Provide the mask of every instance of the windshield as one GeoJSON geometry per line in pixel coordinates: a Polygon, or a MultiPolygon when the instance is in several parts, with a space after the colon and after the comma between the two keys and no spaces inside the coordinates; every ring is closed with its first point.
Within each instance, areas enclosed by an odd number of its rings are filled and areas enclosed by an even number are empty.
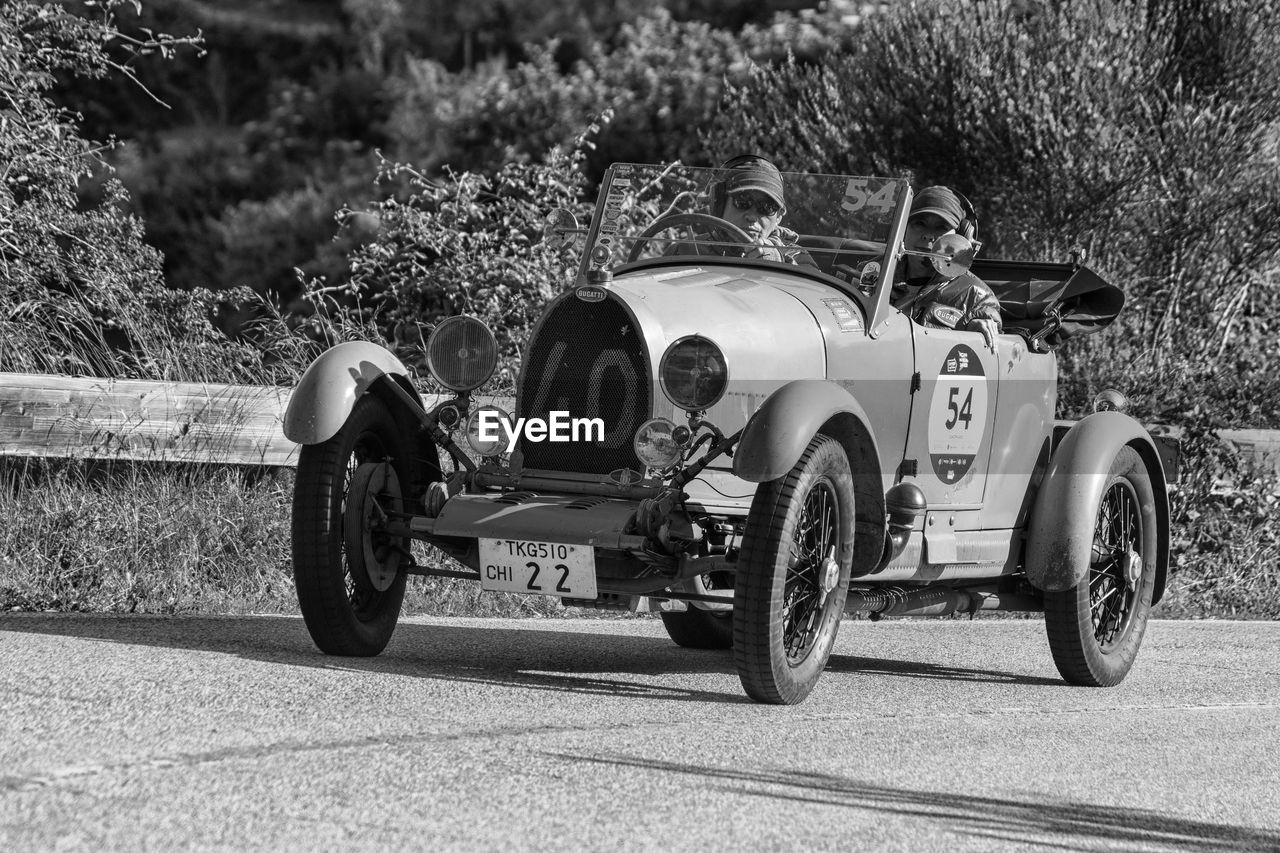
{"type": "Polygon", "coordinates": [[[872,260],[879,263],[872,275],[886,262],[886,245],[909,184],[903,179],[780,172],[781,182],[740,187],[725,170],[675,164],[664,165],[615,164],[606,172],[589,232],[582,269],[616,269],[621,265],[642,261],[724,257],[801,266],[855,282],[872,260]]]}

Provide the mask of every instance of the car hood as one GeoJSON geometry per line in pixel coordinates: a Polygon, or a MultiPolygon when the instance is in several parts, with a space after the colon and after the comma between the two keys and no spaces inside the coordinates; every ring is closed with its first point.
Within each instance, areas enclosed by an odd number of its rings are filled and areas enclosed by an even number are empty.
{"type": "MultiPolygon", "coordinates": [[[[837,321],[823,301],[840,295],[832,288],[782,270],[708,266],[665,266],[631,271],[605,283],[581,286],[561,295],[548,306],[529,341],[518,391],[517,413],[524,417],[546,417],[549,412],[566,411],[573,417],[599,417],[605,422],[606,438],[587,447],[568,444],[525,446],[527,465],[537,469],[606,472],[639,466],[630,443],[636,429],[649,417],[660,416],[683,422],[686,418],[662,393],[657,377],[663,354],[673,342],[693,334],[708,338],[721,348],[728,366],[729,390],[706,417],[727,434],[739,430],[772,392],[790,380],[824,378],[827,374],[827,326],[837,321]]],[[[846,309],[860,318],[860,309],[847,304],[846,309]]]]}
{"type": "Polygon", "coordinates": [[[731,394],[741,396],[797,378],[818,378],[826,375],[825,341],[813,312],[788,287],[797,284],[790,277],[771,273],[694,267],[634,274],[617,279],[607,288],[612,296],[625,303],[640,327],[655,374],[666,349],[678,339],[697,334],[712,341],[722,349],[729,367],[731,394]]]}

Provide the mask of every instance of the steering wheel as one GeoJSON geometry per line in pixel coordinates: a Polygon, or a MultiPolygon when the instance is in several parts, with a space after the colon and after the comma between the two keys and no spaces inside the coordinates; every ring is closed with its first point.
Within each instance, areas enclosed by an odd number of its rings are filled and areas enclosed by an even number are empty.
{"type": "Polygon", "coordinates": [[[709,214],[693,212],[684,212],[662,217],[652,223],[637,237],[627,258],[627,264],[636,260],[642,248],[660,232],[676,226],[689,226],[700,225],[727,237],[732,241],[746,246],[755,244],[749,235],[736,225],[721,218],[709,214]]]}

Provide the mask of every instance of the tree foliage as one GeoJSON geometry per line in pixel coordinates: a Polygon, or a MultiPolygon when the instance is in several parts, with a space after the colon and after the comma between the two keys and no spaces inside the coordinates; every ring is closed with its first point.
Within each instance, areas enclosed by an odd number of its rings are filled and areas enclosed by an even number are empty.
{"type": "Polygon", "coordinates": [[[120,31],[114,14],[121,2],[85,3],[87,15],[78,15],[60,4],[4,0],[0,16],[0,370],[117,376],[185,378],[196,368],[233,376],[250,354],[230,344],[210,325],[208,313],[216,307],[209,295],[187,296],[165,288],[158,253],[144,243],[142,221],[126,211],[127,195],[119,181],[109,176],[101,181],[98,203],[84,206],[76,191],[81,180],[101,172],[100,148],[80,137],[76,116],[55,105],[49,94],[60,73],[97,77],[133,73],[127,58],[168,52],[192,40],[120,31]]]}
{"type": "Polygon", "coordinates": [[[90,133],[119,133],[132,143],[111,157],[132,197],[132,210],[148,221],[148,241],[165,253],[165,275],[172,286],[228,288],[244,284],[287,305],[297,290],[289,278],[293,268],[341,275],[325,245],[337,232],[333,220],[310,215],[320,205],[357,206],[375,199],[368,177],[376,168],[375,151],[433,174],[446,164],[457,171],[499,169],[508,156],[539,159],[552,144],[569,145],[593,116],[612,106],[618,119],[590,154],[588,173],[597,178],[609,160],[702,155],[695,129],[716,109],[725,73],[740,74],[749,53],[777,58],[790,47],[819,53],[830,31],[830,16],[788,26],[770,22],[776,11],[802,5],[796,0],[761,3],[668,0],[664,3],[506,2],[327,0],[307,4],[150,0],[138,15],[122,10],[132,25],[166,29],[200,27],[209,55],[141,66],[138,78],[173,107],[166,111],[117,78],[61,86],[66,101],[85,115],[90,133]]]}
{"type": "MultiPolygon", "coordinates": [[[[416,44],[425,8],[388,0],[332,0],[314,20],[290,19],[285,9],[156,0],[161,21],[194,9],[200,25],[260,44],[331,52],[326,65],[287,71],[264,94],[264,111],[238,125],[170,133],[115,159],[136,191],[132,205],[168,250],[171,287],[248,285],[287,310],[300,309],[298,271],[323,289],[377,294],[380,316],[391,322],[408,299],[407,275],[391,290],[370,273],[370,260],[388,239],[405,259],[410,235],[422,242],[419,294],[461,277],[468,264],[485,265],[479,245],[499,246],[505,218],[472,217],[464,188],[533,179],[548,150],[568,150],[584,127],[607,109],[611,117],[586,144],[566,185],[592,184],[613,160],[712,162],[742,149],[770,152],[787,168],[860,173],[911,173],[919,183],[944,182],[963,190],[978,206],[988,256],[1061,259],[1077,241],[1130,298],[1121,331],[1074,346],[1066,359],[1067,376],[1097,375],[1091,363],[1120,347],[1124,363],[1183,364],[1196,376],[1237,364],[1250,376],[1274,359],[1277,270],[1277,129],[1278,13],[1262,0],[1090,0],[1074,4],[995,0],[877,4],[831,2],[816,10],[771,14],[784,3],[702,22],[698,3],[672,3],[631,21],[625,4],[610,11],[563,6],[557,31],[578,40],[568,55],[556,41],[523,45],[513,66],[497,60],[459,69],[435,47],[416,44]],[[409,210],[432,213],[413,229],[383,233],[349,223],[369,220],[396,228],[412,190],[394,181],[372,184],[378,152],[423,176],[409,210]],[[459,192],[456,205],[432,195],[442,186],[459,192]],[[372,204],[373,220],[352,218],[372,204]]],[[[436,3],[443,15],[462,15],[476,33],[517,19],[496,0],[468,8],[436,3]]],[[[109,180],[90,209],[116,216],[126,196],[109,180]]],[[[420,306],[433,315],[453,298],[435,297],[420,306]]]]}
{"type": "Polygon", "coordinates": [[[408,90],[398,119],[411,128],[424,126],[429,120],[414,120],[411,110],[426,108],[445,133],[435,139],[435,150],[423,151],[410,136],[401,136],[399,150],[416,160],[490,170],[513,158],[537,158],[550,147],[570,143],[594,117],[609,109],[616,119],[600,133],[587,164],[591,177],[597,180],[610,162],[673,159],[699,160],[705,154],[694,129],[715,112],[726,81],[745,75],[749,60],[735,35],[702,22],[678,22],[662,10],[622,26],[615,44],[595,43],[584,58],[565,71],[558,65],[553,45],[532,51],[532,58],[477,84],[466,83],[466,98],[455,96],[444,102],[408,90]]]}

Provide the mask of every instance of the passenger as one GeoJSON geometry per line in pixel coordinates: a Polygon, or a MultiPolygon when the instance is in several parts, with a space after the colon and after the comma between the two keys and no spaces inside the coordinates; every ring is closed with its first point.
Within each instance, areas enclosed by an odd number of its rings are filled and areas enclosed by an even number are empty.
{"type": "Polygon", "coordinates": [[[715,231],[675,245],[666,254],[685,254],[731,256],[813,265],[813,261],[806,250],[796,245],[798,234],[780,224],[786,211],[783,182],[779,170],[772,162],[758,155],[738,155],[722,163],[720,177],[711,187],[711,214],[738,227],[750,237],[754,245],[745,247],[737,245],[708,245],[697,240],[704,239],[718,243],[730,243],[730,238],[715,231]]]}
{"type": "MultiPolygon", "coordinates": [[[[981,332],[987,346],[995,353],[1002,326],[999,302],[990,287],[974,274],[967,272],[948,278],[934,268],[929,258],[912,255],[905,255],[891,297],[891,302],[925,325],[981,332]]],[[[946,234],[958,233],[970,240],[976,236],[977,221],[973,208],[955,192],[945,186],[930,186],[921,190],[914,198],[903,241],[908,249],[927,251],[931,242],[946,234]]]]}

